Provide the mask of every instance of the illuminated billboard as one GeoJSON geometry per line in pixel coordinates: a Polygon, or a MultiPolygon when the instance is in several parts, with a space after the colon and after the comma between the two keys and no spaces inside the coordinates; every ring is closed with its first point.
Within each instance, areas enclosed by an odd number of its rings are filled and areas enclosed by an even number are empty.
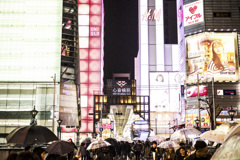
{"type": "Polygon", "coordinates": [[[176,112],[180,111],[179,97],[180,95],[180,83],[183,76],[184,75],[179,74],[179,72],[150,72],[150,109],[152,113],[152,111],[163,112],[176,112]]]}
{"type": "Polygon", "coordinates": [[[203,1],[201,0],[199,0],[185,5],[183,6],[184,20],[184,27],[199,23],[204,22],[204,18],[203,5],[203,1]]]}
{"type": "Polygon", "coordinates": [[[80,87],[81,93],[80,91],[81,107],[81,125],[80,132],[88,133],[93,132],[93,125],[94,99],[94,95],[97,94],[99,95],[101,93],[103,84],[103,4],[102,0],[78,0],[78,10],[79,44],[80,80],[80,87]]]}
{"type": "Polygon", "coordinates": [[[237,41],[237,37],[236,33],[203,33],[192,36],[186,38],[186,42],[187,74],[187,83],[195,83],[197,79],[197,74],[199,74],[199,78],[204,81],[210,78],[210,77],[214,77],[214,81],[234,81],[238,80],[238,70],[237,41]]]}
{"type": "Polygon", "coordinates": [[[54,81],[50,78],[56,74],[56,81],[60,81],[61,48],[62,26],[62,9],[63,4],[62,0],[42,0],[41,2],[34,0],[25,0],[23,1],[15,0],[9,1],[0,1],[0,14],[1,12],[0,21],[0,60],[0,81],[4,82],[8,81],[17,82],[43,82],[54,81]]]}

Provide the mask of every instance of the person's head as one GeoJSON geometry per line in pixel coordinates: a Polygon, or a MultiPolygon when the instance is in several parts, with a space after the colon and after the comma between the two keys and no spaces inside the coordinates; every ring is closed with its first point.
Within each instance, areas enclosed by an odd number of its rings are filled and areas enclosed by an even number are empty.
{"type": "Polygon", "coordinates": [[[59,156],[59,157],[55,159],[57,160],[67,160],[67,157],[65,156],[59,156]]]}
{"type": "Polygon", "coordinates": [[[158,142],[154,141],[152,143],[153,148],[156,148],[157,147],[157,143],[158,142]]]}
{"type": "Polygon", "coordinates": [[[212,54],[212,59],[215,65],[218,70],[223,70],[224,68],[224,67],[221,61],[221,56],[223,52],[224,52],[222,43],[219,41],[215,41],[213,42],[212,43],[212,52],[213,56],[212,54]]]}
{"type": "Polygon", "coordinates": [[[57,154],[49,154],[46,158],[46,160],[55,160],[59,157],[61,156],[57,154]]]}
{"type": "Polygon", "coordinates": [[[185,155],[186,153],[186,149],[184,147],[180,147],[180,154],[185,155]]]}
{"type": "Polygon", "coordinates": [[[204,157],[206,157],[208,153],[208,147],[204,141],[197,141],[195,145],[196,152],[196,156],[199,158],[204,157]]]}
{"type": "Polygon", "coordinates": [[[185,147],[185,143],[181,142],[179,145],[182,147],[185,147]]]}
{"type": "Polygon", "coordinates": [[[40,158],[43,160],[44,159],[45,151],[43,148],[39,147],[35,147],[33,150],[34,154],[35,152],[39,157],[40,158]]]}
{"type": "Polygon", "coordinates": [[[171,154],[174,150],[174,148],[171,147],[169,148],[168,149],[171,154]]]}
{"type": "Polygon", "coordinates": [[[73,142],[71,138],[70,139],[69,137],[68,142],[73,142]]]}
{"type": "Polygon", "coordinates": [[[9,154],[8,158],[5,160],[16,160],[18,155],[17,153],[12,153],[10,154],[9,154]]]}
{"type": "Polygon", "coordinates": [[[212,52],[218,55],[220,55],[224,52],[224,48],[222,43],[219,41],[214,41],[212,44],[212,52]]]}
{"type": "Polygon", "coordinates": [[[31,151],[31,146],[27,146],[23,149],[26,151],[31,151]]]}
{"type": "Polygon", "coordinates": [[[22,152],[18,155],[16,160],[41,160],[37,154],[33,152],[25,151],[27,152],[22,152]]]}

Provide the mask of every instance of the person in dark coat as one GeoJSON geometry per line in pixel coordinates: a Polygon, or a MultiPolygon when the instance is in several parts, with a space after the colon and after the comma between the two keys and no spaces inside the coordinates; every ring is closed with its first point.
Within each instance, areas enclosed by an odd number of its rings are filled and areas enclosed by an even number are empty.
{"type": "Polygon", "coordinates": [[[150,141],[146,141],[144,144],[144,155],[143,156],[145,160],[147,160],[150,156],[151,150],[151,146],[150,141]]]}
{"type": "Polygon", "coordinates": [[[180,148],[176,150],[176,153],[178,157],[180,155],[180,151],[181,147],[185,147],[185,143],[182,142],[178,145],[180,145],[180,148]]]}
{"type": "Polygon", "coordinates": [[[200,141],[200,140],[196,142],[195,147],[195,152],[186,158],[186,160],[210,160],[211,156],[208,152],[208,148],[207,144],[203,141],[200,141]]]}
{"type": "Polygon", "coordinates": [[[153,160],[158,160],[158,155],[159,151],[157,147],[157,142],[155,141],[152,142],[151,153],[151,157],[153,157],[153,160]]]}
{"type": "Polygon", "coordinates": [[[97,152],[97,156],[98,154],[97,159],[98,160],[113,160],[113,159],[112,155],[111,155],[108,147],[103,147],[105,148],[100,148],[97,152]]]}
{"type": "Polygon", "coordinates": [[[86,144],[84,143],[83,142],[80,146],[80,148],[81,160],[86,160],[87,159],[86,156],[87,155],[86,148],[86,144]]]}
{"type": "Polygon", "coordinates": [[[178,155],[177,156],[176,160],[183,160],[188,156],[187,151],[184,147],[180,147],[179,150],[180,154],[178,155]]]}
{"type": "MultiPolygon", "coordinates": [[[[73,158],[74,150],[73,151],[68,153],[68,160],[72,160],[73,158]]],[[[74,145],[74,149],[79,150],[78,149],[74,143],[73,142],[71,138],[67,141],[73,144],[71,145],[74,145]]]]}
{"type": "Polygon", "coordinates": [[[140,155],[142,151],[143,147],[141,141],[140,140],[135,144],[134,148],[133,146],[135,152],[136,160],[140,160],[140,155]]]}

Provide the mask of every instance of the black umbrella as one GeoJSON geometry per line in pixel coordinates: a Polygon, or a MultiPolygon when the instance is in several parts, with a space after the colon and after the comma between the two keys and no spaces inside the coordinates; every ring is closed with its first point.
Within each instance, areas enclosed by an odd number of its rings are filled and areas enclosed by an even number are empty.
{"type": "Polygon", "coordinates": [[[42,126],[34,125],[29,125],[31,126],[27,126],[19,127],[15,129],[6,137],[7,143],[13,143],[18,144],[24,146],[32,145],[34,144],[47,143],[53,141],[58,140],[58,139],[54,133],[46,127],[42,126]]]}
{"type": "Polygon", "coordinates": [[[68,141],[58,140],[60,141],[56,141],[51,144],[45,149],[48,153],[49,154],[56,154],[63,155],[67,153],[72,152],[74,151],[74,147],[73,143],[67,142],[68,141]]]}
{"type": "Polygon", "coordinates": [[[104,140],[108,142],[113,146],[118,146],[118,143],[116,139],[112,138],[108,138],[104,140]]]}

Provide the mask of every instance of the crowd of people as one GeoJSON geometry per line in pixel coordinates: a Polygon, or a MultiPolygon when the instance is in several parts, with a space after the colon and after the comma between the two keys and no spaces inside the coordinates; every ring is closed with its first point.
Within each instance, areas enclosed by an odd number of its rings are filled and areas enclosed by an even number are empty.
{"type": "Polygon", "coordinates": [[[89,145],[88,143],[81,143],[79,148],[75,148],[75,150],[65,155],[51,154],[47,153],[44,148],[40,147],[35,147],[32,151],[30,147],[25,147],[25,151],[18,154],[13,153],[8,156],[7,160],[210,160],[211,156],[208,151],[208,147],[204,141],[196,141],[194,148],[191,146],[183,144],[185,143],[180,143],[180,147],[175,151],[174,147],[169,146],[169,148],[161,148],[157,147],[157,142],[155,141],[152,142],[148,141],[145,142],[139,141],[133,143],[123,142],[118,142],[118,144],[114,146],[113,145],[92,150],[86,150],[89,145]]]}

